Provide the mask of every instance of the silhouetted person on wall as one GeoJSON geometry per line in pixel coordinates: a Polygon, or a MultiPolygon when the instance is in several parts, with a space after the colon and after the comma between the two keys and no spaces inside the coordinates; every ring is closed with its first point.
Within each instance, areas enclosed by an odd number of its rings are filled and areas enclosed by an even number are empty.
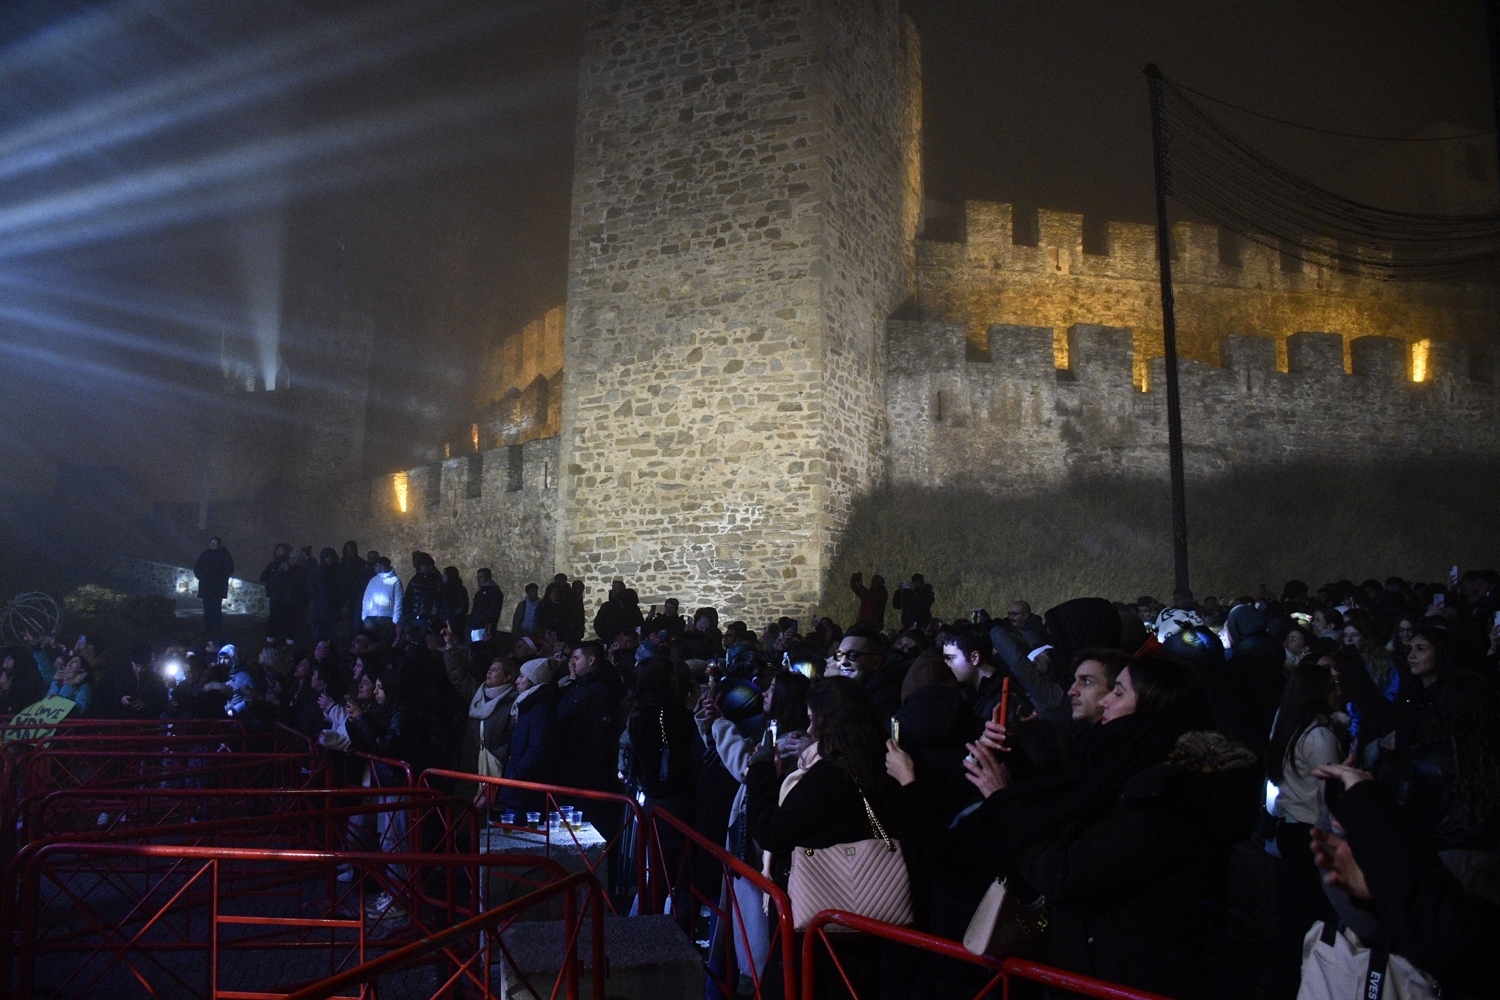
{"type": "Polygon", "coordinates": [[[351,626],[350,633],[358,632],[363,592],[369,580],[373,575],[373,568],[359,555],[357,542],[351,540],[344,543],[339,569],[344,600],[343,610],[347,615],[351,626]]]}
{"type": "Polygon", "coordinates": [[[874,575],[868,588],[862,583],[862,572],[857,572],[852,575],[850,582],[851,589],[860,600],[860,608],[855,621],[868,624],[877,630],[883,630],[885,610],[889,597],[882,575],[874,575]]]}
{"type": "Polygon", "coordinates": [[[537,615],[542,603],[538,593],[540,587],[535,583],[528,583],[525,587],[525,597],[515,606],[512,622],[512,632],[514,636],[529,635],[537,630],[537,615]]]}
{"type": "Polygon", "coordinates": [[[224,547],[220,538],[216,536],[209,540],[208,547],[200,554],[193,570],[198,581],[198,591],[203,607],[205,635],[218,635],[222,625],[222,603],[227,597],[228,583],[234,571],[234,564],[230,552],[224,547]]]}
{"type": "Polygon", "coordinates": [[[644,624],[638,604],[631,599],[632,592],[627,589],[623,581],[617,580],[612,583],[608,599],[601,606],[593,621],[594,632],[604,644],[612,643],[621,631],[634,630],[644,624]]]}
{"type": "Polygon", "coordinates": [[[503,612],[504,600],[504,593],[493,580],[491,569],[481,568],[476,571],[476,580],[477,586],[473,596],[469,614],[468,626],[471,632],[471,639],[482,630],[487,630],[492,634],[498,630],[498,622],[503,612]]]}
{"type": "Polygon", "coordinates": [[[260,581],[265,588],[268,605],[268,613],[266,627],[266,641],[272,645],[292,642],[294,630],[293,591],[294,582],[290,559],[291,547],[288,543],[277,543],[272,558],[260,575],[260,581]]]}
{"type": "Polygon", "coordinates": [[[444,567],[438,593],[435,619],[456,633],[460,632],[466,627],[470,610],[470,597],[467,589],[463,584],[458,570],[455,566],[444,567]]]}
{"type": "Polygon", "coordinates": [[[417,571],[405,588],[403,611],[405,621],[404,632],[418,637],[436,619],[440,589],[443,581],[432,558],[425,553],[415,553],[413,559],[417,566],[417,571]]]}
{"type": "Polygon", "coordinates": [[[932,619],[931,610],[935,600],[932,586],[925,581],[921,573],[912,575],[910,582],[901,584],[892,598],[892,607],[901,612],[901,619],[903,630],[925,625],[932,619]]]}
{"type": "Polygon", "coordinates": [[[324,547],[321,551],[318,563],[309,569],[306,581],[310,622],[315,641],[330,640],[345,598],[343,571],[337,554],[332,547],[324,547]]]}

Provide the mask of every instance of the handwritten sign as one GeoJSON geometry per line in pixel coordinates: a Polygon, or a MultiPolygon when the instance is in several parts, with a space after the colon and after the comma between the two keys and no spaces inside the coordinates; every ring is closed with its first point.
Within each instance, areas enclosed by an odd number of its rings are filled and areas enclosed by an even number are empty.
{"type": "Polygon", "coordinates": [[[74,701],[58,696],[52,696],[35,703],[15,713],[9,726],[4,730],[3,742],[40,739],[53,735],[56,725],[77,707],[74,701]]]}

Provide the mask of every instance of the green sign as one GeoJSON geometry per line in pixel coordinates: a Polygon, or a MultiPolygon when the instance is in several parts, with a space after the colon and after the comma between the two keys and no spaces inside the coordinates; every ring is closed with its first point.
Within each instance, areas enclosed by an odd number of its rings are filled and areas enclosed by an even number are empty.
{"type": "Polygon", "coordinates": [[[58,696],[50,696],[15,713],[8,727],[4,731],[3,742],[40,739],[53,735],[56,725],[77,707],[74,701],[58,696]],[[18,728],[23,726],[39,728],[18,728]]]}

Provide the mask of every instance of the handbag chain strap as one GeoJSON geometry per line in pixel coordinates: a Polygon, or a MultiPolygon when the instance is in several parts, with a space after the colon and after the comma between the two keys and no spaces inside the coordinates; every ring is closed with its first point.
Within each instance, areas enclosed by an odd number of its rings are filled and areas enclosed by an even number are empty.
{"type": "Polygon", "coordinates": [[[884,843],[890,852],[894,852],[897,848],[880,823],[867,798],[861,792],[861,796],[867,816],[873,830],[884,843]]]}

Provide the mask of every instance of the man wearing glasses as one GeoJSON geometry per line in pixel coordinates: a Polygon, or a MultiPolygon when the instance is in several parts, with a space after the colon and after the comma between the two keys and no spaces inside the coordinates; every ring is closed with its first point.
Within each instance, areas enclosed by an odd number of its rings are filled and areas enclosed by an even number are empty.
{"type": "Polygon", "coordinates": [[[878,635],[856,628],[844,637],[834,657],[834,675],[854,679],[869,693],[882,715],[892,715],[900,708],[900,687],[905,674],[904,664],[895,660],[887,671],[884,650],[878,635]]]}

